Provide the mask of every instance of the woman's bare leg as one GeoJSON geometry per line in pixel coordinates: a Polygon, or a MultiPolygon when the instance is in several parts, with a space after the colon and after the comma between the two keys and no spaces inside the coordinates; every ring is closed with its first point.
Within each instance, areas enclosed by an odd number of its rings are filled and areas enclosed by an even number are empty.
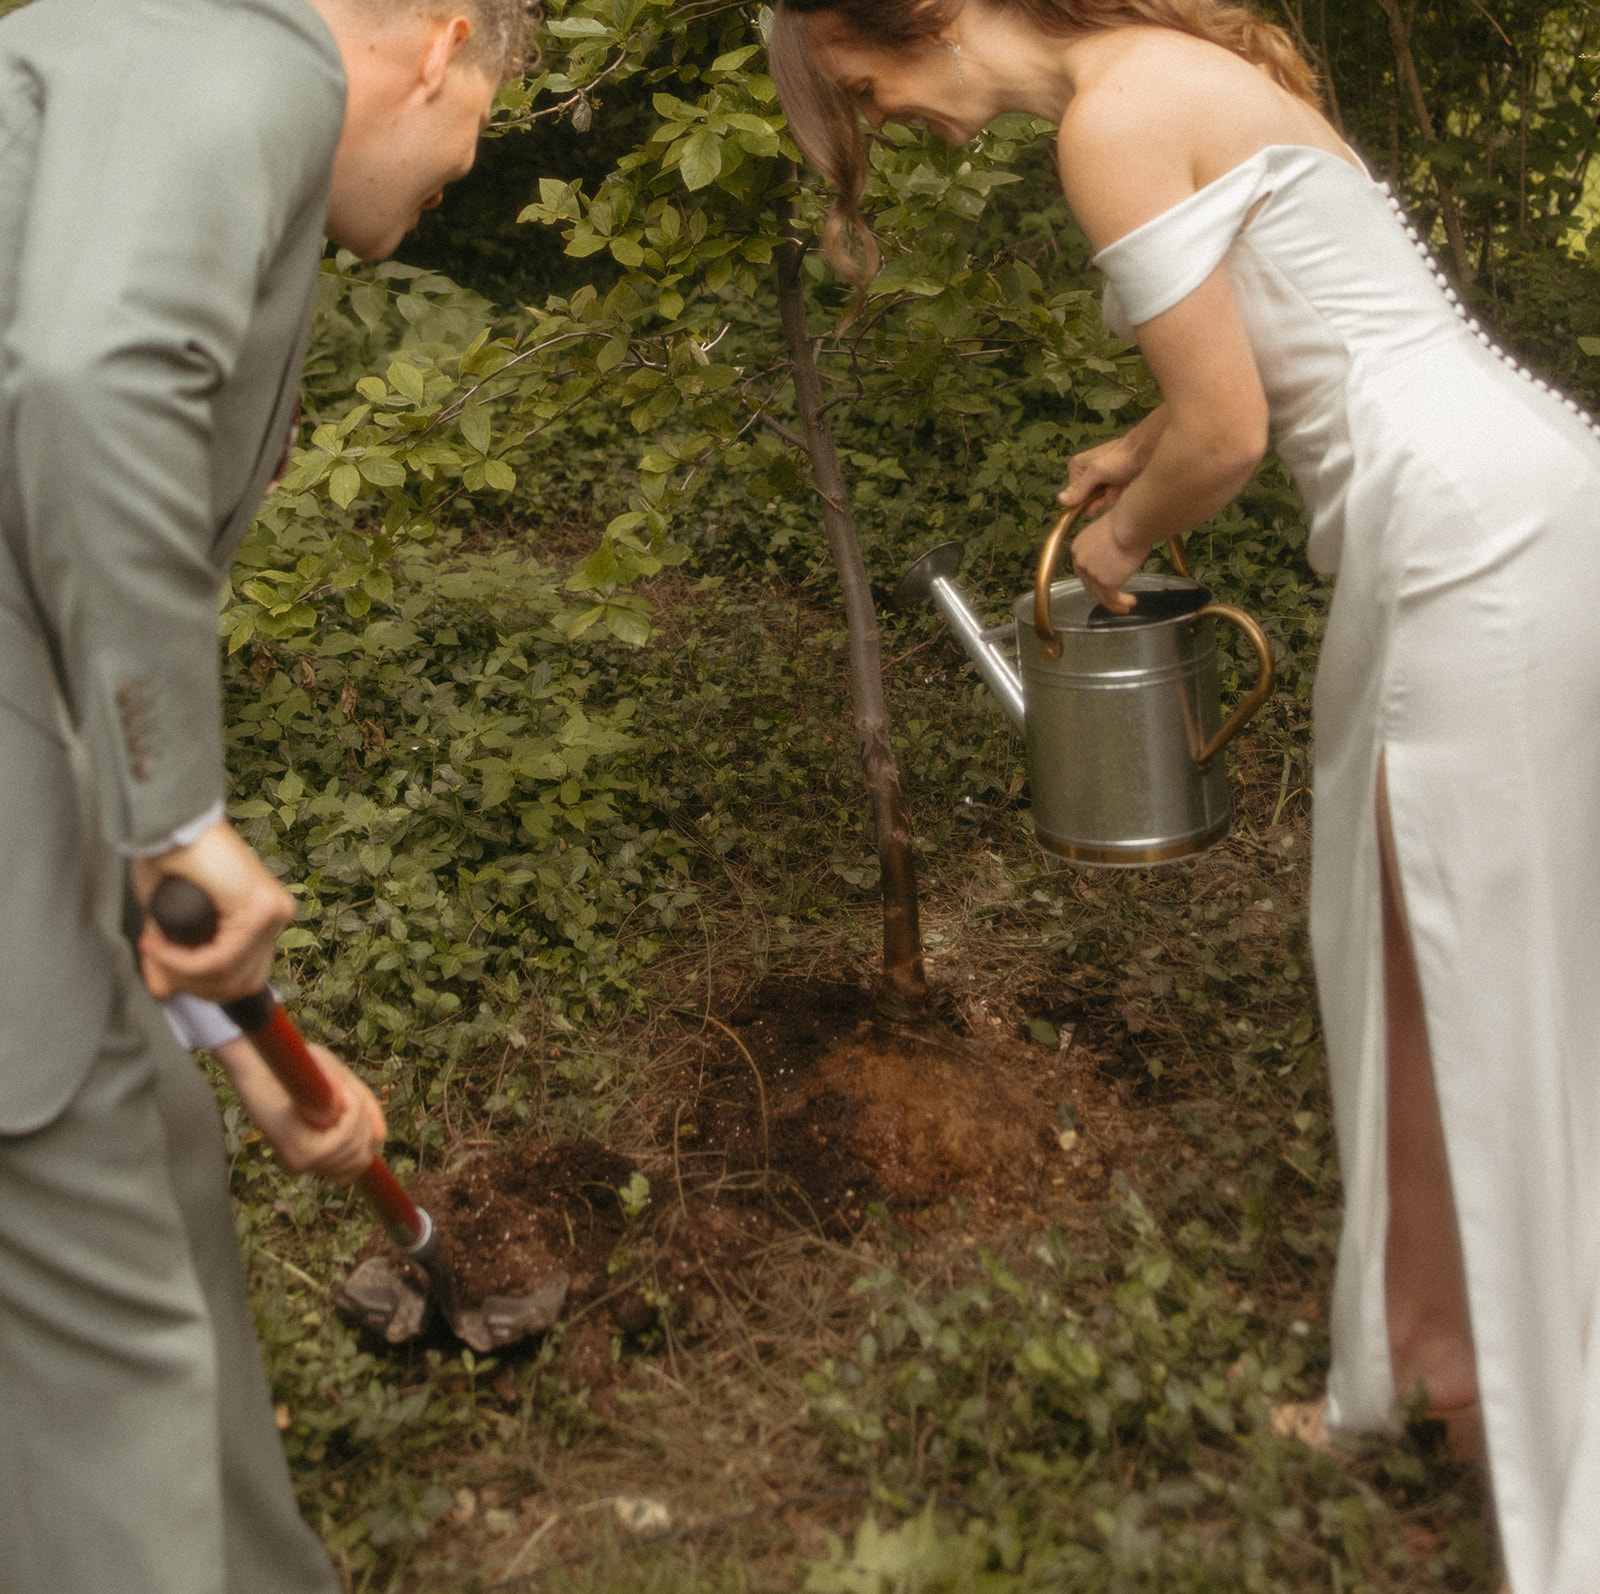
{"type": "Polygon", "coordinates": [[[1388,1173],[1389,1207],[1385,1271],[1387,1327],[1395,1386],[1403,1398],[1423,1388],[1427,1414],[1447,1422],[1451,1451],[1460,1460],[1482,1459],[1483,1443],[1476,1374],[1458,1222],[1450,1180],[1419,982],[1406,916],[1387,795],[1386,768],[1380,756],[1376,798],[1382,885],[1382,921],[1387,1037],[1388,1173]]]}

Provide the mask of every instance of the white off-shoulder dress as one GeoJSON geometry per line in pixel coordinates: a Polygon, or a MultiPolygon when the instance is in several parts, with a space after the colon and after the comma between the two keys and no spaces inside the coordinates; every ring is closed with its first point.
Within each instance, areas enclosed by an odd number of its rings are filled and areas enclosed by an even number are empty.
{"type": "Polygon", "coordinates": [[[1347,1202],[1333,1302],[1329,1425],[1350,1432],[1391,1425],[1395,1402],[1383,1307],[1386,1204],[1384,1032],[1375,780],[1382,753],[1459,1217],[1496,1502],[1515,1594],[1595,1594],[1600,1588],[1600,836],[1600,446],[1588,417],[1500,354],[1464,314],[1386,190],[1342,158],[1312,148],[1273,145],[1101,252],[1109,322],[1132,328],[1175,305],[1225,263],[1269,398],[1274,444],[1293,472],[1311,514],[1310,562],[1338,576],[1315,689],[1315,800],[1311,926],[1347,1202]]]}

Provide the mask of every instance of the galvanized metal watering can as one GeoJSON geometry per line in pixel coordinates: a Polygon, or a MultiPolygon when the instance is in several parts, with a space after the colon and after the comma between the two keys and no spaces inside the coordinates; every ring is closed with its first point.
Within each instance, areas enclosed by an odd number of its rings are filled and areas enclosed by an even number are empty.
{"type": "Polygon", "coordinates": [[[963,543],[949,541],[929,551],[907,570],[894,593],[898,605],[931,598],[1006,711],[1024,732],[1037,840],[1047,851],[1080,864],[1138,868],[1201,852],[1227,834],[1231,816],[1227,779],[1219,753],[1255,713],[1272,688],[1271,646],[1259,625],[1242,610],[1213,601],[1207,589],[1190,579],[1179,539],[1171,540],[1179,575],[1140,574],[1127,585],[1138,601],[1129,616],[1115,616],[1096,603],[1077,578],[1052,582],[1055,563],[1085,505],[1059,517],[1040,555],[1034,591],[1015,600],[1012,625],[985,629],[952,582],[962,561],[963,543]],[[1223,721],[1216,667],[1215,619],[1242,629],[1256,651],[1260,670],[1253,689],[1223,721]],[[1015,666],[998,645],[1008,640],[1015,646],[1015,666]]]}

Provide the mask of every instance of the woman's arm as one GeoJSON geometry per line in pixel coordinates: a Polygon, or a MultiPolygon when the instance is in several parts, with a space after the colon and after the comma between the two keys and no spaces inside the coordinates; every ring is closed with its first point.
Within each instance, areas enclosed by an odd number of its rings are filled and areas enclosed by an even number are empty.
{"type": "MultiPolygon", "coordinates": [[[[1144,452],[1144,460],[1109,508],[1077,537],[1073,545],[1073,568],[1096,598],[1112,612],[1128,612],[1134,600],[1121,589],[1157,543],[1191,529],[1229,502],[1246,483],[1267,447],[1267,403],[1258,372],[1224,265],[1179,304],[1134,330],[1163,396],[1163,406],[1120,441],[1126,451],[1115,467],[1122,469],[1144,452]]],[[[1100,459],[1082,466],[1074,459],[1072,485],[1061,501],[1082,501],[1097,480],[1117,480],[1100,459]]]]}
{"type": "MultiPolygon", "coordinates": [[[[1135,329],[1135,338],[1162,392],[1163,405],[1105,457],[1097,450],[1074,465],[1065,503],[1092,487],[1091,478],[1127,483],[1108,509],[1079,535],[1073,547],[1074,568],[1100,602],[1119,613],[1133,605],[1121,588],[1158,542],[1190,529],[1227,503],[1246,482],[1267,446],[1267,403],[1225,265],[1219,265],[1191,294],[1135,329]]],[[[1195,193],[1200,185],[1250,153],[1250,129],[1218,117],[1215,108],[1255,87],[1254,73],[1238,78],[1239,62],[1157,30],[1109,30],[1099,48],[1103,59],[1067,108],[1058,144],[1063,191],[1092,248],[1098,252],[1195,193]]]]}
{"type": "Polygon", "coordinates": [[[1163,404],[1158,406],[1127,432],[1071,457],[1068,466],[1069,484],[1057,497],[1064,507],[1074,507],[1084,502],[1099,489],[1105,489],[1101,512],[1116,502],[1125,486],[1144,469],[1170,418],[1168,408],[1163,404]]]}

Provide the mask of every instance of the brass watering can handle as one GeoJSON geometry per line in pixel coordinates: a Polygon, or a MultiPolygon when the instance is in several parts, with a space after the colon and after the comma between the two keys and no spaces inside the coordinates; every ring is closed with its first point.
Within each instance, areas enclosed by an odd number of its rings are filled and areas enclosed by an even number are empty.
{"type": "Polygon", "coordinates": [[[1258,661],[1258,677],[1255,685],[1196,757],[1196,769],[1204,775],[1216,756],[1250,719],[1269,695],[1275,677],[1270,643],[1259,624],[1245,612],[1231,605],[1213,602],[1196,611],[1190,624],[1193,629],[1207,616],[1227,621],[1240,629],[1255,649],[1258,661]]]}
{"type": "MultiPolygon", "coordinates": [[[[1034,593],[1034,625],[1042,656],[1050,662],[1060,658],[1061,643],[1052,623],[1050,593],[1055,567],[1061,550],[1078,520],[1101,501],[1106,490],[1102,486],[1081,504],[1064,511],[1052,528],[1041,551],[1037,569],[1034,593]]],[[[1169,541],[1169,550],[1175,568],[1182,577],[1190,578],[1190,571],[1181,536],[1174,536],[1169,541]]],[[[1270,651],[1265,668],[1270,690],[1270,651]]],[[[1213,756],[1227,738],[1223,738],[1207,757],[1213,756]]],[[[1230,737],[1239,727],[1234,725],[1229,731],[1230,737]]],[[[1252,713],[1259,703],[1250,705],[1252,713]]]]}

